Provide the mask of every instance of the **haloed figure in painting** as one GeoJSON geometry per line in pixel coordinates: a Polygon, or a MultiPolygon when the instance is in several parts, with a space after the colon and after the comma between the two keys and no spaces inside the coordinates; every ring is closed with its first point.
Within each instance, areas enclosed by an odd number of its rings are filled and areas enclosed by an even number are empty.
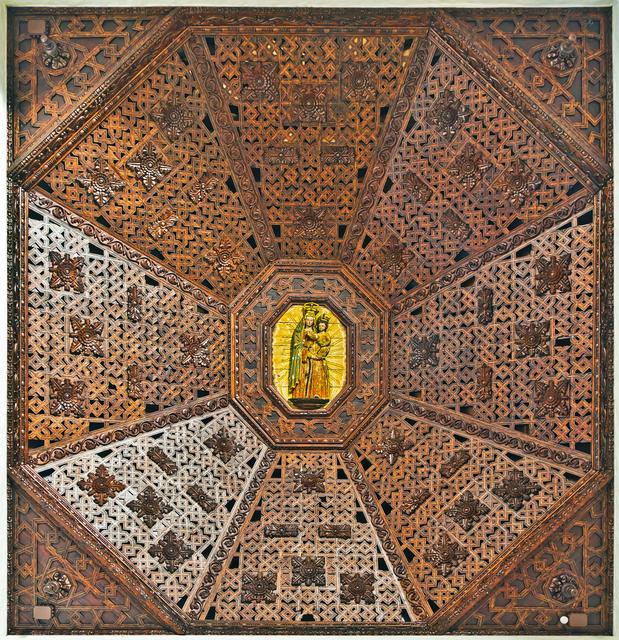
{"type": "Polygon", "coordinates": [[[330,350],[331,338],[328,332],[329,318],[326,313],[319,313],[320,309],[316,303],[305,303],[303,307],[303,315],[294,331],[291,339],[289,373],[288,387],[291,395],[290,402],[300,408],[312,409],[321,407],[328,403],[331,391],[328,366],[326,360],[330,350]]]}

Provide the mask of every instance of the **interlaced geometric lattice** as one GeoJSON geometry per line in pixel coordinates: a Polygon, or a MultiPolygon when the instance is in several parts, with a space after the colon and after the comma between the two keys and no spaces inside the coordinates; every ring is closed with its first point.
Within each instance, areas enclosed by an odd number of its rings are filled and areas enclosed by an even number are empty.
{"type": "Polygon", "coordinates": [[[602,9],[490,11],[175,8],[44,11],[18,8],[9,15],[10,123],[10,374],[9,619],[13,632],[309,632],[609,633],[610,627],[612,356],[612,235],[609,99],[610,14],[602,9]],[[307,303],[319,304],[342,324],[339,390],[317,409],[290,401],[273,380],[287,373],[288,345],[275,340],[284,312],[307,303]]]}

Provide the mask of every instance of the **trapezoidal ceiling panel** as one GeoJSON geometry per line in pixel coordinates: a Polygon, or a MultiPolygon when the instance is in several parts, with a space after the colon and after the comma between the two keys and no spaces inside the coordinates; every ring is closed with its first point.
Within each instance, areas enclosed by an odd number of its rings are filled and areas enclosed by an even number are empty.
{"type": "Polygon", "coordinates": [[[602,9],[456,11],[172,8],[150,9],[14,9],[9,11],[9,353],[9,623],[12,633],[463,633],[610,634],[612,630],[612,227],[610,87],[610,12],[602,9]]]}

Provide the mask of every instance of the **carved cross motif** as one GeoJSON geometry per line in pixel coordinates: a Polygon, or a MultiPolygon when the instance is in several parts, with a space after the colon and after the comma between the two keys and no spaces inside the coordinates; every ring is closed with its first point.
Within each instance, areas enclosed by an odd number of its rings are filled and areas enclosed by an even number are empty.
{"type": "Polygon", "coordinates": [[[245,603],[258,602],[272,603],[276,601],[277,575],[275,572],[268,572],[264,574],[261,572],[256,573],[244,573],[242,576],[241,597],[241,601],[245,603]]]}
{"type": "Polygon", "coordinates": [[[206,512],[209,513],[213,511],[217,506],[217,502],[212,498],[198,485],[194,484],[189,486],[186,491],[187,495],[206,512]]]}
{"type": "Polygon", "coordinates": [[[165,102],[158,111],[151,113],[152,118],[171,141],[176,141],[184,131],[192,124],[193,120],[191,113],[187,107],[179,102],[176,96],[172,100],[165,102]]]}
{"type": "Polygon", "coordinates": [[[550,596],[556,600],[565,604],[574,600],[577,598],[580,592],[580,588],[576,577],[571,574],[563,573],[553,577],[549,584],[548,588],[550,596]]]}
{"type": "Polygon", "coordinates": [[[476,394],[478,399],[482,402],[486,402],[492,398],[492,393],[493,371],[491,367],[484,363],[477,368],[476,374],[477,378],[476,385],[476,394]]]}
{"type": "Polygon", "coordinates": [[[417,511],[417,510],[430,496],[431,494],[428,488],[417,487],[410,492],[402,504],[402,513],[405,515],[410,516],[417,511]]]}
{"type": "Polygon", "coordinates": [[[490,168],[491,164],[486,160],[481,152],[477,151],[471,144],[467,144],[460,154],[456,158],[450,167],[449,172],[462,186],[468,190],[472,190],[478,183],[485,172],[490,168]]]}
{"type": "Polygon", "coordinates": [[[73,381],[69,379],[57,378],[50,378],[50,413],[57,416],[61,415],[66,416],[83,417],[85,414],[85,407],[86,399],[82,396],[85,388],[85,383],[81,381],[73,381]]]}
{"type": "Polygon", "coordinates": [[[475,498],[471,492],[467,490],[460,496],[453,506],[446,510],[445,514],[452,519],[466,531],[468,531],[486,515],[490,512],[490,509],[476,498],[475,498]]]}
{"type": "Polygon", "coordinates": [[[241,65],[241,95],[244,100],[253,101],[269,101],[273,102],[279,100],[279,86],[280,82],[279,75],[278,64],[274,62],[243,62],[241,65]]]}
{"type": "Polygon", "coordinates": [[[293,492],[304,492],[309,493],[316,492],[325,493],[324,476],[324,470],[320,468],[313,470],[300,468],[300,469],[293,469],[293,479],[294,483],[293,492]]]}
{"type": "Polygon", "coordinates": [[[520,358],[541,355],[548,355],[549,351],[548,349],[549,331],[550,322],[546,320],[547,321],[529,322],[520,323],[515,325],[516,339],[516,356],[520,358]]]}
{"type": "Polygon", "coordinates": [[[470,115],[470,109],[465,105],[455,95],[451,90],[444,90],[429,109],[427,120],[445,139],[451,140],[462,126],[468,119],[470,115]]]}
{"type": "Polygon", "coordinates": [[[542,55],[542,60],[557,73],[563,73],[571,71],[575,67],[579,57],[578,51],[576,45],[576,34],[570,34],[567,38],[563,38],[549,45],[542,55]]]}
{"type": "Polygon", "coordinates": [[[143,317],[142,308],[142,293],[136,285],[131,285],[127,291],[127,317],[131,322],[136,323],[140,321],[143,317]]]}
{"type": "Polygon", "coordinates": [[[292,575],[291,586],[298,586],[302,585],[311,586],[326,586],[325,565],[325,557],[318,557],[293,556],[291,560],[292,575]]]}
{"type": "Polygon", "coordinates": [[[327,120],[327,90],[326,85],[312,84],[293,86],[292,93],[291,104],[289,108],[289,119],[291,123],[297,122],[311,125],[325,123],[327,120]]]}
{"type": "Polygon", "coordinates": [[[207,262],[214,266],[220,276],[224,277],[228,276],[231,272],[237,268],[243,257],[241,253],[237,251],[233,243],[228,238],[224,238],[215,246],[209,246],[205,249],[204,256],[207,262]]]}
{"type": "Polygon", "coordinates": [[[184,365],[192,364],[198,367],[205,367],[210,365],[210,357],[208,351],[210,344],[210,339],[206,336],[195,333],[185,332],[181,337],[181,351],[183,355],[180,363],[184,365]]]}
{"type": "Polygon", "coordinates": [[[432,190],[421,178],[411,171],[406,171],[402,177],[402,187],[404,194],[413,200],[421,204],[426,204],[432,196],[432,190]]]}
{"type": "Polygon", "coordinates": [[[509,470],[503,480],[493,488],[492,492],[509,505],[513,510],[518,511],[523,507],[525,501],[530,500],[532,496],[537,494],[542,489],[539,485],[531,480],[520,470],[509,470]]]}
{"type": "Polygon", "coordinates": [[[456,212],[451,209],[447,209],[441,214],[440,221],[445,230],[461,243],[463,243],[468,239],[472,232],[471,227],[463,220],[458,216],[456,212]]]}
{"type": "Polygon", "coordinates": [[[193,186],[188,193],[191,200],[196,204],[201,202],[208,197],[209,193],[213,192],[217,186],[219,182],[218,178],[211,174],[205,173],[193,186]]]}
{"type": "Polygon", "coordinates": [[[55,251],[51,251],[49,255],[51,263],[50,266],[50,288],[57,290],[84,292],[84,285],[82,277],[82,270],[84,263],[84,259],[80,257],[71,258],[67,253],[63,255],[55,251]]]}
{"type": "Polygon", "coordinates": [[[101,333],[103,329],[103,324],[98,321],[92,322],[87,319],[80,318],[72,315],[70,319],[72,331],[69,335],[72,340],[69,350],[71,354],[102,357],[103,353],[101,346],[102,340],[101,333]]]}
{"type": "Polygon", "coordinates": [[[570,410],[570,402],[569,391],[570,383],[568,379],[562,379],[557,382],[551,381],[546,383],[539,381],[534,382],[534,399],[536,404],[535,413],[535,417],[565,417],[569,416],[570,410]]]}
{"type": "Polygon", "coordinates": [[[88,495],[92,497],[98,506],[103,506],[109,499],[114,497],[121,491],[125,489],[125,485],[108,472],[104,465],[99,465],[95,471],[88,474],[86,479],[82,479],[77,483],[79,488],[87,492],[88,495]]]}
{"type": "Polygon", "coordinates": [[[172,507],[164,503],[164,499],[158,495],[152,487],[148,486],[139,494],[136,499],[131,501],[127,504],[128,508],[136,513],[148,527],[153,527],[158,521],[163,519],[165,515],[173,511],[172,507]]]}
{"type": "Polygon", "coordinates": [[[178,468],[176,464],[165,452],[162,448],[156,446],[149,449],[147,453],[147,457],[163,470],[168,475],[172,475],[178,471],[178,468]]]}
{"type": "Polygon", "coordinates": [[[437,352],[439,337],[437,334],[431,334],[423,337],[419,336],[411,338],[412,356],[409,365],[411,369],[438,365],[438,356],[437,352]]]}
{"type": "Polygon", "coordinates": [[[494,312],[493,301],[494,295],[493,290],[489,287],[483,287],[478,291],[477,298],[477,317],[480,324],[485,325],[492,323],[494,312]]]}
{"type": "Polygon", "coordinates": [[[544,257],[537,259],[535,264],[537,272],[536,279],[536,292],[539,296],[548,293],[553,294],[571,292],[571,283],[569,278],[571,261],[571,255],[566,253],[558,256],[544,257]]]}
{"type": "Polygon", "coordinates": [[[135,159],[127,162],[127,166],[135,171],[136,175],[140,179],[147,190],[151,189],[167,175],[171,171],[172,167],[162,162],[155,146],[152,142],[148,142],[144,148],[135,156],[135,159]]]}
{"type": "Polygon", "coordinates": [[[341,73],[342,91],[344,99],[360,102],[368,102],[374,100],[376,96],[376,91],[378,84],[378,78],[376,64],[369,62],[347,62],[342,64],[341,73]]]}
{"type": "Polygon", "coordinates": [[[393,277],[397,278],[402,271],[408,259],[408,252],[405,246],[394,236],[390,234],[388,239],[379,252],[378,261],[381,267],[386,273],[390,273],[393,277]]]}
{"type": "Polygon", "coordinates": [[[541,180],[536,174],[531,171],[523,161],[519,159],[515,159],[511,164],[501,175],[498,179],[496,185],[499,191],[502,191],[506,199],[513,205],[519,207],[541,186],[541,180]]]}
{"type": "Polygon", "coordinates": [[[96,204],[101,207],[108,203],[114,197],[114,193],[123,189],[126,184],[122,181],[115,178],[113,173],[109,168],[107,161],[97,158],[94,163],[94,168],[86,168],[85,173],[77,178],[77,181],[81,186],[86,188],[88,194],[92,196],[96,204]]]}
{"type": "Polygon", "coordinates": [[[444,463],[440,467],[440,473],[442,477],[447,478],[451,477],[463,466],[470,460],[470,454],[462,449],[457,451],[444,463]]]}
{"type": "Polygon", "coordinates": [[[131,363],[127,369],[127,395],[129,398],[134,400],[141,399],[143,395],[143,376],[140,367],[135,363],[131,363]]]}
{"type": "Polygon", "coordinates": [[[448,535],[443,532],[440,536],[439,541],[432,546],[424,556],[425,560],[429,562],[437,568],[440,575],[446,577],[468,556],[468,552],[456,542],[452,541],[448,535]]]}
{"type": "Polygon", "coordinates": [[[224,463],[228,463],[235,455],[244,449],[243,444],[236,442],[231,436],[227,435],[224,429],[221,429],[218,433],[208,438],[205,442],[206,446],[212,449],[214,454],[218,456],[224,463]]]}
{"type": "Polygon", "coordinates": [[[379,455],[387,459],[390,465],[394,465],[400,456],[404,455],[405,451],[411,448],[413,445],[412,441],[408,440],[402,432],[394,427],[390,431],[388,436],[383,439],[376,451],[379,455]]]}
{"type": "Polygon", "coordinates": [[[168,531],[158,542],[150,547],[148,551],[149,555],[157,559],[171,573],[175,572],[181,565],[193,555],[192,550],[180,539],[176,535],[173,531],[168,531]]]}
{"type": "Polygon", "coordinates": [[[65,598],[70,594],[73,584],[69,577],[64,573],[60,571],[54,571],[43,578],[41,586],[41,591],[48,599],[56,601],[65,598]]]}
{"type": "Polygon", "coordinates": [[[342,573],[340,576],[341,589],[340,594],[340,602],[347,603],[355,602],[357,605],[363,602],[371,604],[375,602],[374,586],[375,578],[372,573],[342,573]]]}
{"type": "Polygon", "coordinates": [[[150,223],[147,227],[148,234],[155,240],[161,239],[164,235],[178,223],[178,216],[175,215],[168,211],[150,223]]]}

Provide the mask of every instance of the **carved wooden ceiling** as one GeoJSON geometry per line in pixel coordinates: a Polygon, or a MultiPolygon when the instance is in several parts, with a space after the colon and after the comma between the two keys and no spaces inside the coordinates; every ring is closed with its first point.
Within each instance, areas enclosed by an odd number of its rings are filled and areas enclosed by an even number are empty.
{"type": "Polygon", "coordinates": [[[9,11],[11,329],[9,563],[10,628],[15,633],[207,633],[212,632],[611,633],[612,315],[610,57],[610,12],[602,9],[458,11],[153,8],[9,11]],[[294,303],[340,325],[341,385],[318,409],[286,401],[272,380],[279,321],[294,303]]]}

